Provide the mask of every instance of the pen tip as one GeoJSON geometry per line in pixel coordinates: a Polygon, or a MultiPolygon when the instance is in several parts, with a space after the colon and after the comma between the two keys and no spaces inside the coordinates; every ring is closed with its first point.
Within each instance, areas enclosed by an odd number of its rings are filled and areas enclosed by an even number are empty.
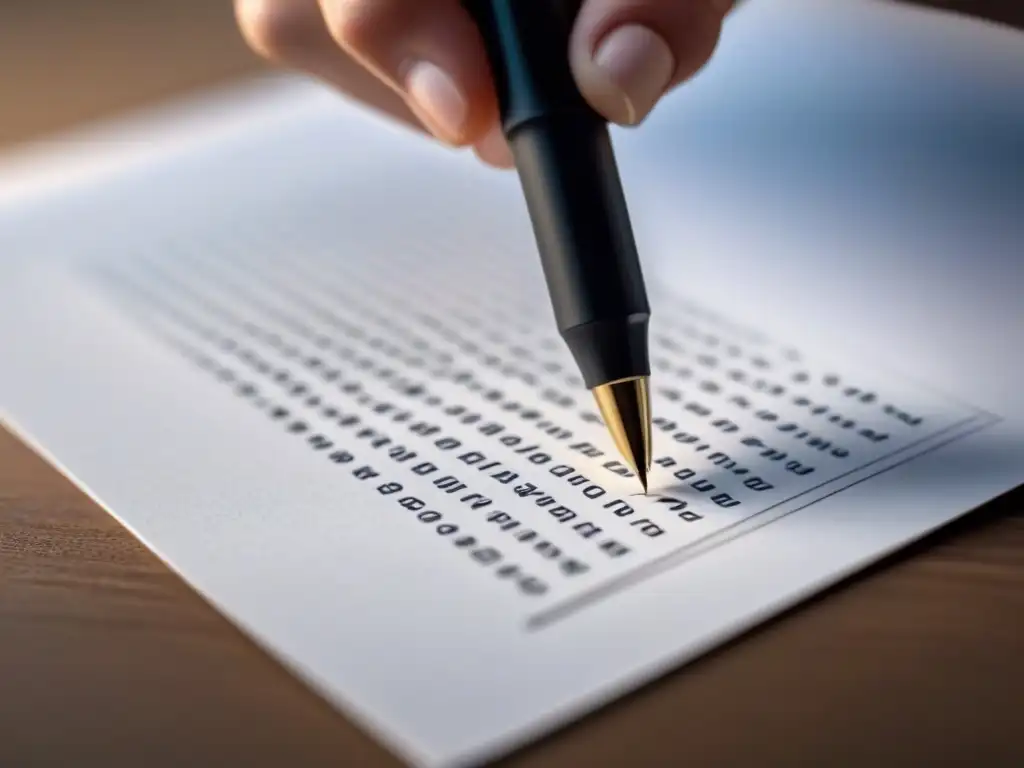
{"type": "Polygon", "coordinates": [[[620,453],[637,476],[646,494],[648,487],[648,475],[652,462],[651,439],[651,417],[649,401],[649,386],[647,377],[634,377],[594,387],[594,395],[603,419],[620,453]]]}

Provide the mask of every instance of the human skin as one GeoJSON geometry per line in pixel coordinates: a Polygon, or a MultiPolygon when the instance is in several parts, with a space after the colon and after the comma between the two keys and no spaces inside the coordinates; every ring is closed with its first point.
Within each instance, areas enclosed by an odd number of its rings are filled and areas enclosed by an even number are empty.
{"type": "MultiPolygon", "coordinates": [[[[451,147],[470,147],[487,164],[504,169],[513,163],[498,124],[497,105],[485,54],[475,26],[457,0],[235,0],[236,15],[244,37],[255,51],[276,64],[318,77],[361,102],[420,129],[451,147]]],[[[723,20],[734,0],[585,0],[578,16],[569,51],[570,62],[582,95],[610,121],[624,126],[640,123],[664,94],[696,73],[712,55],[723,20]]]]}
{"type": "MultiPolygon", "coordinates": [[[[482,161],[496,168],[512,168],[511,154],[498,124],[496,100],[479,34],[457,0],[235,0],[236,17],[245,39],[256,52],[274,63],[320,78],[356,100],[419,129],[451,147],[470,147],[482,161]]],[[[630,126],[641,123],[663,97],[698,72],[714,53],[723,23],[736,0],[584,0],[570,41],[569,60],[580,91],[593,107],[612,123],[630,126]]],[[[914,2],[1019,24],[1013,2],[995,0],[918,0],[914,2]]]]}

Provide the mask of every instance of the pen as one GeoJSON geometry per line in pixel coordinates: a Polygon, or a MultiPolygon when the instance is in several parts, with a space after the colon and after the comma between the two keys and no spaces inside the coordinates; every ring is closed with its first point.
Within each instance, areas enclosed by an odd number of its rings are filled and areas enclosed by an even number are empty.
{"type": "Polygon", "coordinates": [[[586,387],[590,389],[616,446],[639,479],[646,494],[651,457],[648,332],[650,311],[640,264],[606,121],[582,98],[571,72],[568,52],[570,34],[582,0],[462,0],[482,35],[497,93],[502,127],[511,149],[530,216],[558,329],[576,362],[586,387]]]}

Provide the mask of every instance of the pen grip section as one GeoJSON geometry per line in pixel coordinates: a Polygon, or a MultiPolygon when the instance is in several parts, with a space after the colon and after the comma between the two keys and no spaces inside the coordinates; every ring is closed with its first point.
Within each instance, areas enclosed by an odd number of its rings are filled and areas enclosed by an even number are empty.
{"type": "Polygon", "coordinates": [[[554,114],[596,114],[578,91],[569,62],[569,39],[583,0],[463,0],[463,4],[479,29],[492,72],[503,130],[507,136],[527,121],[554,114]]]}
{"type": "Polygon", "coordinates": [[[650,312],[631,225],[606,122],[581,96],[569,64],[569,40],[583,0],[462,0],[481,34],[495,84],[502,127],[512,150],[541,257],[558,329],[570,348],[588,388],[627,378],[649,375],[647,331],[650,312]]]}
{"type": "Polygon", "coordinates": [[[629,214],[606,124],[594,115],[555,115],[526,122],[511,133],[510,140],[559,330],[576,356],[585,380],[601,383],[649,373],[646,336],[650,310],[629,214]],[[596,346],[590,354],[578,351],[596,346]],[[581,353],[594,359],[580,360],[581,353]]]}

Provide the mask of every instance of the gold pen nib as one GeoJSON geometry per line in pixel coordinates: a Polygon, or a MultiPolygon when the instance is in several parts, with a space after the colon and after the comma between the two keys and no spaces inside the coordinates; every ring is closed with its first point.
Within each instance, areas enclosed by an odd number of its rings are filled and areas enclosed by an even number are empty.
{"type": "Polygon", "coordinates": [[[648,377],[633,377],[598,386],[592,390],[603,419],[618,449],[639,479],[646,495],[647,491],[647,477],[652,463],[651,434],[651,418],[648,377]]]}

